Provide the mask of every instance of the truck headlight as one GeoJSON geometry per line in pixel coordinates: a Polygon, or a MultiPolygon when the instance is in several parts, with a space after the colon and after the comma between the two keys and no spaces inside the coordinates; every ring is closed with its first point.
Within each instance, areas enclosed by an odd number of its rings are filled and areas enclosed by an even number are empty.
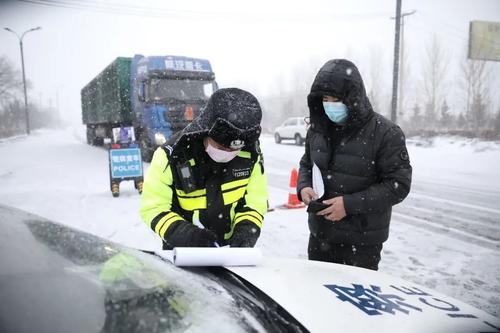
{"type": "Polygon", "coordinates": [[[166,142],[166,138],[165,138],[164,134],[160,133],[155,133],[155,141],[157,145],[162,145],[166,142]]]}

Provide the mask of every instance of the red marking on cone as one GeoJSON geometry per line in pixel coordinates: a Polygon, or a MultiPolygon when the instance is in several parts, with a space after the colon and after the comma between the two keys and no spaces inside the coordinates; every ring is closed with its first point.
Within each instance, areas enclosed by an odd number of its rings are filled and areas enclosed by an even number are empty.
{"type": "Polygon", "coordinates": [[[297,194],[297,184],[298,174],[296,168],[293,168],[291,172],[290,185],[290,191],[288,197],[288,202],[283,206],[286,208],[291,209],[298,208],[302,208],[306,206],[303,203],[299,201],[297,194]]]}

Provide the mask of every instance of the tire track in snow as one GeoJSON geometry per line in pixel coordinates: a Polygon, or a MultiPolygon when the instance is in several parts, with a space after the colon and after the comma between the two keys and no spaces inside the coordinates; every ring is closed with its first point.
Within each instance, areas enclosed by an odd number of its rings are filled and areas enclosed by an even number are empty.
{"type": "Polygon", "coordinates": [[[447,226],[444,226],[430,220],[407,215],[397,212],[393,212],[393,216],[399,221],[405,223],[421,228],[428,230],[431,230],[442,235],[445,234],[450,237],[475,244],[493,250],[500,251],[500,242],[497,240],[492,240],[481,236],[475,235],[465,231],[447,226]]]}
{"type": "Polygon", "coordinates": [[[487,207],[480,205],[467,203],[462,201],[458,201],[449,199],[445,199],[428,194],[415,192],[411,192],[411,196],[414,198],[426,199],[427,201],[431,201],[440,202],[440,203],[453,205],[478,210],[500,215],[500,209],[493,208],[487,207]]]}
{"type": "Polygon", "coordinates": [[[444,218],[449,220],[458,222],[464,225],[468,225],[472,226],[483,227],[496,231],[500,232],[500,225],[491,221],[485,221],[474,216],[468,217],[464,214],[457,214],[449,209],[439,207],[425,208],[406,204],[394,208],[394,211],[408,215],[414,215],[412,214],[407,214],[410,212],[414,213],[415,211],[423,213],[430,217],[433,217],[435,220],[444,218]]]}

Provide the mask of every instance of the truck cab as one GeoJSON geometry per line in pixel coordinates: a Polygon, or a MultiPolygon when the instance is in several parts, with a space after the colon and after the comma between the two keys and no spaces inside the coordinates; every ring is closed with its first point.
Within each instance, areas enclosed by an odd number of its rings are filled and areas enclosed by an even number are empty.
{"type": "Polygon", "coordinates": [[[179,56],[150,56],[136,55],[132,57],[118,57],[87,84],[81,91],[82,111],[82,122],[87,126],[87,142],[92,145],[102,145],[111,142],[113,128],[129,127],[133,125],[137,141],[140,145],[143,161],[150,162],[154,151],[156,147],[166,142],[172,135],[181,130],[198,115],[210,96],[218,88],[209,60],[179,56]]]}
{"type": "Polygon", "coordinates": [[[135,55],[131,63],[131,100],[134,125],[143,156],[143,160],[150,161],[156,147],[166,142],[172,135],[181,130],[198,115],[213,92],[218,88],[215,79],[215,75],[208,60],[178,56],[155,56],[145,57],[141,55],[135,55]]]}

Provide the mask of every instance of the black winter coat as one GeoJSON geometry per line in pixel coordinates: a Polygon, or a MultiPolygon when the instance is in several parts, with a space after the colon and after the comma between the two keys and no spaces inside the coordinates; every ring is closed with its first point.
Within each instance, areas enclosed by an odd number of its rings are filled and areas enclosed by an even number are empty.
{"type": "Polygon", "coordinates": [[[321,68],[314,81],[308,98],[311,126],[308,131],[305,146],[305,153],[300,162],[299,176],[297,190],[300,199],[300,191],[305,187],[312,187],[312,164],[316,164],[321,171],[325,190],[322,200],[343,196],[347,216],[340,221],[334,222],[310,213],[308,219],[310,232],[315,236],[333,243],[363,245],[380,244],[387,240],[391,215],[391,207],[404,199],[410,191],[412,169],[410,165],[404,134],[399,127],[373,110],[367,97],[362,79],[356,66],[347,60],[331,60],[321,68]],[[329,120],[324,111],[322,100],[323,94],[339,98],[349,109],[348,117],[344,126],[337,125],[329,120]]]}

